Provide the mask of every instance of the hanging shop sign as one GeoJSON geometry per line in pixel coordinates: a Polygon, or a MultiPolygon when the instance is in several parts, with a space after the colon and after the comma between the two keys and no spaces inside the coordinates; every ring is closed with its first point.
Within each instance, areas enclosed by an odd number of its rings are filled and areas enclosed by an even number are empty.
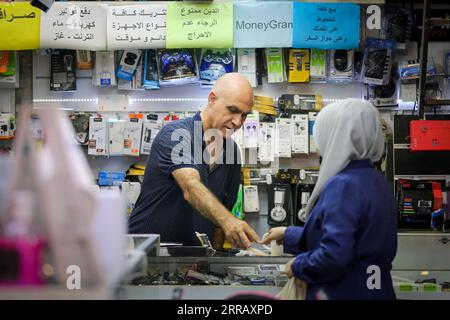
{"type": "Polygon", "coordinates": [[[39,24],[41,15],[39,9],[32,6],[28,3],[22,2],[5,3],[0,3],[0,50],[26,50],[39,48],[39,32],[40,34],[39,24]]]}
{"type": "Polygon", "coordinates": [[[293,48],[339,49],[350,49],[359,47],[360,29],[360,8],[358,4],[344,3],[306,3],[294,2],[293,9],[293,48]]]}
{"type": "Polygon", "coordinates": [[[192,4],[180,2],[171,2],[168,4],[167,17],[166,42],[166,48],[227,48],[233,46],[233,2],[222,3],[200,4],[192,4]]]}
{"type": "Polygon", "coordinates": [[[75,2],[71,3],[58,2],[53,4],[46,13],[42,12],[40,26],[42,31],[40,37],[40,48],[46,48],[84,49],[93,50],[106,50],[106,6],[98,3],[75,2]]]}
{"type": "Polygon", "coordinates": [[[109,50],[114,50],[134,48],[138,49],[157,48],[165,48],[166,44],[166,24],[167,4],[150,4],[146,5],[118,6],[108,6],[107,21],[107,36],[108,40],[107,45],[109,50]]]}
{"type": "Polygon", "coordinates": [[[277,47],[292,47],[292,36],[293,24],[292,19],[293,3],[286,1],[269,1],[265,2],[238,2],[234,3],[234,48],[254,48],[277,47]]]}

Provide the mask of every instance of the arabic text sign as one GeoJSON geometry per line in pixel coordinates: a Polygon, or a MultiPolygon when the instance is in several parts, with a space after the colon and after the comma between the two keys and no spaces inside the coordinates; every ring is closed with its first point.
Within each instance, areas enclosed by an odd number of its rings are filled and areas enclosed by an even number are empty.
{"type": "Polygon", "coordinates": [[[283,1],[279,2],[273,1],[265,2],[238,2],[234,3],[234,47],[239,48],[255,48],[278,47],[292,47],[292,30],[293,26],[292,19],[292,2],[283,1]]]}
{"type": "Polygon", "coordinates": [[[0,3],[0,50],[26,50],[39,48],[39,31],[40,9],[36,8],[25,2],[5,3],[0,3]]]}
{"type": "Polygon", "coordinates": [[[117,6],[112,6],[108,7],[107,29],[108,29],[108,49],[112,50],[136,48],[142,49],[149,48],[165,48],[166,26],[166,20],[167,4],[149,4],[147,5],[117,6]]]}
{"type": "Polygon", "coordinates": [[[55,2],[48,11],[47,13],[42,13],[41,22],[41,33],[40,40],[41,48],[56,48],[75,49],[102,50],[106,49],[106,8],[103,4],[89,3],[73,3],[55,2]]]}
{"type": "Polygon", "coordinates": [[[233,46],[233,2],[222,3],[202,4],[190,4],[179,2],[169,2],[168,7],[167,17],[166,44],[167,48],[227,48],[233,46]]]}
{"type": "Polygon", "coordinates": [[[306,3],[294,2],[294,15],[293,20],[294,24],[293,33],[293,48],[300,48],[337,49],[346,49],[357,48],[359,45],[360,23],[360,10],[359,5],[348,3],[306,3]]]}

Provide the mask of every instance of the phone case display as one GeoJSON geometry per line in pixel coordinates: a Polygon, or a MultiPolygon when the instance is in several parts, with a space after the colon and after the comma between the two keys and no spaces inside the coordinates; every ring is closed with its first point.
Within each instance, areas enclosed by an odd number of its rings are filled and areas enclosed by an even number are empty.
{"type": "Polygon", "coordinates": [[[159,49],[157,52],[158,58],[160,85],[171,85],[193,83],[198,82],[197,65],[195,58],[195,54],[193,49],[159,49]]]}
{"type": "Polygon", "coordinates": [[[368,84],[383,85],[388,84],[391,73],[392,63],[392,53],[395,46],[395,41],[391,40],[386,40],[371,38],[367,38],[364,56],[362,70],[363,82],[368,84]]]}
{"type": "Polygon", "coordinates": [[[340,50],[328,50],[328,62],[329,66],[328,75],[328,80],[333,81],[349,81],[353,79],[353,74],[354,70],[353,66],[354,58],[354,50],[338,49],[340,50]]]}
{"type": "Polygon", "coordinates": [[[289,49],[289,65],[288,82],[309,82],[310,78],[310,53],[309,49],[289,49]]]}
{"type": "Polygon", "coordinates": [[[76,57],[75,50],[51,50],[51,72],[50,91],[76,91],[76,57]]]}
{"type": "Polygon", "coordinates": [[[201,85],[208,86],[212,86],[217,80],[219,78],[226,73],[234,72],[234,54],[232,49],[201,49],[200,70],[199,72],[201,85]]]}
{"type": "Polygon", "coordinates": [[[142,82],[145,89],[160,89],[159,81],[159,77],[157,63],[157,54],[155,49],[149,49],[144,51],[144,62],[143,77],[142,82]]]}

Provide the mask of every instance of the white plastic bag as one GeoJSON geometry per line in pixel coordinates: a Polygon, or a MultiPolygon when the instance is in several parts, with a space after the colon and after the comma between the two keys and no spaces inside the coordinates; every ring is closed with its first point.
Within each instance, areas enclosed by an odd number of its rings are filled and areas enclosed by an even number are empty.
{"type": "Polygon", "coordinates": [[[277,295],[278,298],[284,300],[305,300],[306,294],[307,285],[304,281],[294,277],[291,277],[283,288],[277,295]]]}

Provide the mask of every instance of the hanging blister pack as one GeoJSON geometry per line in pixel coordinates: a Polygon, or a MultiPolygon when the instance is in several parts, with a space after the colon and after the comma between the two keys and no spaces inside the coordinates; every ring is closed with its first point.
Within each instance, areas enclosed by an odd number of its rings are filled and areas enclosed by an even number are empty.
{"type": "Polygon", "coordinates": [[[158,68],[161,86],[166,85],[175,85],[197,83],[198,81],[197,65],[195,57],[195,53],[193,49],[160,49],[157,51],[158,59],[158,68]]]}
{"type": "Polygon", "coordinates": [[[141,184],[138,182],[122,182],[121,185],[121,192],[125,199],[126,199],[127,205],[127,214],[131,214],[137,200],[139,196],[141,188],[141,184]]]}
{"type": "Polygon", "coordinates": [[[202,86],[212,86],[223,75],[234,71],[234,54],[232,49],[202,49],[201,52],[200,64],[200,68],[199,72],[200,82],[202,86]]]}
{"type": "Polygon", "coordinates": [[[54,49],[51,53],[51,72],[50,91],[76,91],[76,55],[75,50],[59,50],[54,49]]]}
{"type": "Polygon", "coordinates": [[[107,121],[103,117],[97,116],[91,116],[89,124],[89,134],[88,153],[89,155],[98,156],[104,156],[108,155],[107,140],[107,121]]]}
{"type": "Polygon", "coordinates": [[[298,94],[282,94],[278,99],[278,107],[283,114],[287,116],[291,116],[292,114],[302,110],[305,111],[321,111],[323,104],[323,100],[322,95],[298,94]]]}
{"type": "Polygon", "coordinates": [[[143,90],[145,89],[143,85],[143,58],[141,58],[138,63],[136,67],[136,70],[133,77],[131,81],[128,81],[118,77],[117,81],[118,89],[121,90],[143,90]]]}
{"type": "Polygon", "coordinates": [[[392,77],[388,84],[379,86],[373,85],[368,85],[368,91],[369,101],[376,107],[388,107],[397,105],[397,95],[398,97],[396,82],[392,77]]]}
{"type": "Polygon", "coordinates": [[[93,85],[98,86],[116,86],[115,68],[114,51],[104,51],[106,52],[96,51],[95,68],[95,73],[93,79],[93,85]]]}
{"type": "Polygon", "coordinates": [[[159,79],[157,63],[157,57],[156,50],[152,49],[146,49],[144,55],[144,66],[143,77],[142,82],[145,89],[159,89],[160,87],[159,83],[159,79]]]}
{"type": "Polygon", "coordinates": [[[277,83],[284,82],[286,79],[284,64],[283,53],[282,49],[277,48],[275,49],[265,49],[265,53],[266,57],[267,67],[268,83],[277,83]]]}
{"type": "Polygon", "coordinates": [[[255,185],[246,185],[248,186],[243,186],[243,208],[244,212],[248,213],[253,212],[260,212],[258,187],[255,185]]]}
{"type": "Polygon", "coordinates": [[[70,119],[74,128],[76,141],[81,145],[88,145],[89,139],[89,129],[90,115],[86,113],[73,113],[70,115],[70,119]]]}
{"type": "Polygon", "coordinates": [[[249,82],[252,87],[257,87],[256,68],[256,53],[255,49],[237,49],[237,64],[238,72],[246,78],[249,82]]]}
{"type": "Polygon", "coordinates": [[[123,142],[123,155],[139,156],[140,152],[141,143],[142,129],[142,122],[141,115],[130,115],[126,123],[125,130],[125,134],[123,142]]]}
{"type": "Polygon", "coordinates": [[[313,132],[316,119],[318,113],[316,112],[310,112],[308,113],[309,125],[309,153],[317,153],[317,147],[315,141],[314,142],[313,132]]]}
{"type": "Polygon", "coordinates": [[[354,50],[338,49],[340,50],[328,50],[328,81],[350,81],[353,79],[354,65],[354,50]]]}
{"type": "Polygon", "coordinates": [[[289,118],[276,118],[276,148],[277,146],[276,155],[279,157],[284,157],[291,158],[291,144],[292,120],[289,118]]]}
{"type": "Polygon", "coordinates": [[[362,72],[363,82],[367,84],[382,85],[388,84],[391,72],[393,61],[392,53],[395,47],[395,41],[391,40],[386,40],[371,38],[367,38],[363,61],[362,72]]]}
{"type": "Polygon", "coordinates": [[[77,68],[80,70],[92,70],[94,65],[94,62],[93,55],[92,51],[84,50],[78,50],[76,51],[77,63],[77,68]]]}
{"type": "Polygon", "coordinates": [[[270,162],[274,161],[276,136],[275,129],[275,123],[260,122],[259,138],[258,145],[259,145],[258,152],[258,161],[263,162],[270,162]]]}
{"type": "Polygon", "coordinates": [[[390,39],[396,41],[395,49],[400,50],[405,50],[408,42],[410,40],[413,21],[413,19],[411,11],[397,4],[387,4],[384,9],[384,16],[382,30],[382,37],[385,39],[390,39]]]}
{"type": "Polygon", "coordinates": [[[258,142],[259,120],[259,114],[257,111],[253,111],[252,113],[248,115],[243,125],[243,147],[246,148],[257,148],[258,146],[258,142]]]}
{"type": "Polygon", "coordinates": [[[364,51],[360,49],[356,49],[354,50],[353,63],[353,70],[354,68],[353,76],[353,80],[358,82],[361,81],[362,63],[363,63],[364,51]]]}
{"type": "Polygon", "coordinates": [[[150,154],[151,147],[156,136],[159,132],[162,127],[162,123],[158,120],[158,115],[154,115],[150,114],[144,122],[143,126],[142,137],[141,150],[141,154],[147,155],[150,154]]]}
{"type": "Polygon", "coordinates": [[[310,53],[309,49],[289,49],[289,59],[288,64],[289,62],[288,82],[310,82],[310,53]]]}
{"type": "Polygon", "coordinates": [[[126,127],[126,122],[124,119],[110,118],[108,121],[108,126],[109,148],[109,156],[119,156],[123,155],[124,151],[124,143],[126,127]]]}
{"type": "Polygon", "coordinates": [[[311,49],[310,77],[311,81],[312,82],[325,82],[326,80],[326,50],[316,49],[311,49]]]}
{"type": "Polygon", "coordinates": [[[120,78],[127,81],[131,81],[132,80],[141,56],[141,50],[124,50],[119,64],[117,68],[116,75],[117,78],[120,78]]]}
{"type": "Polygon", "coordinates": [[[309,154],[309,125],[308,114],[296,114],[292,116],[292,154],[309,154]]]}

